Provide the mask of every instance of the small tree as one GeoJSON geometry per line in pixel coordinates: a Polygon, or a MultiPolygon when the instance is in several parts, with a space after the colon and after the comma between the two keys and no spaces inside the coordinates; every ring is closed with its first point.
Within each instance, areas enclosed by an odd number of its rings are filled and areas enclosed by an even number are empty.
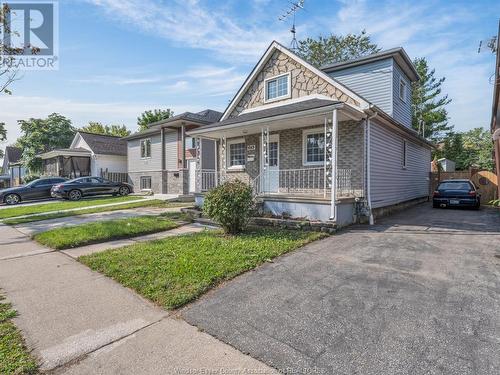
{"type": "Polygon", "coordinates": [[[239,180],[226,182],[209,192],[206,196],[204,201],[203,210],[206,215],[220,224],[226,233],[235,234],[241,232],[248,222],[253,206],[253,201],[252,188],[247,184],[239,180]]]}

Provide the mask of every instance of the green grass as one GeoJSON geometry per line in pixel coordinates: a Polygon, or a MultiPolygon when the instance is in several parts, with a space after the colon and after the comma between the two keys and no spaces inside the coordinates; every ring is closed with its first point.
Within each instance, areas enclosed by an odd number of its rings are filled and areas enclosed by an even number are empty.
{"type": "Polygon", "coordinates": [[[0,210],[0,219],[12,218],[12,217],[36,214],[54,211],[72,209],[105,204],[127,202],[133,200],[144,199],[143,197],[131,196],[127,196],[123,197],[102,197],[90,199],[85,199],[78,201],[59,201],[51,203],[46,203],[37,205],[21,206],[3,209],[0,210]]]}
{"type": "Polygon", "coordinates": [[[172,237],[160,240],[137,244],[81,257],[78,259],[94,270],[98,271],[135,290],[143,296],[168,309],[177,308],[191,301],[221,282],[230,279],[271,259],[288,252],[326,235],[322,233],[280,230],[276,229],[253,229],[237,236],[226,236],[218,231],[206,231],[191,235],[172,237]]]}
{"type": "Polygon", "coordinates": [[[29,217],[7,219],[3,221],[4,224],[11,225],[15,225],[58,218],[88,214],[97,213],[106,211],[107,212],[144,207],[172,208],[175,207],[186,207],[190,205],[190,203],[171,203],[160,200],[145,200],[140,202],[126,203],[115,206],[102,207],[98,207],[69,212],[49,213],[41,215],[29,217]]]}
{"type": "Polygon", "coordinates": [[[37,234],[32,238],[43,245],[56,249],[64,249],[77,247],[95,243],[100,243],[120,239],[135,237],[141,235],[159,232],[175,228],[179,226],[181,222],[173,220],[188,220],[182,213],[166,213],[161,215],[147,216],[141,216],[129,218],[94,222],[75,226],[61,227],[37,234]]]}
{"type": "Polygon", "coordinates": [[[34,374],[37,370],[37,364],[25,347],[22,337],[20,333],[15,326],[12,320],[16,315],[16,311],[12,310],[11,305],[7,303],[3,303],[4,297],[0,295],[0,374],[34,374]]]}

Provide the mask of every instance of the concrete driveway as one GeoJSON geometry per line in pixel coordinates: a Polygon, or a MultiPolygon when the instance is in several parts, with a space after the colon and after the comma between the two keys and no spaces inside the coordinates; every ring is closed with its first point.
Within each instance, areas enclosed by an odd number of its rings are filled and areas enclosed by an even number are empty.
{"type": "Polygon", "coordinates": [[[355,227],[322,241],[314,243],[233,280],[182,311],[183,317],[190,323],[273,367],[294,373],[357,374],[500,374],[500,211],[490,209],[472,211],[432,209],[427,203],[385,219],[372,227],[363,226],[355,227]]]}

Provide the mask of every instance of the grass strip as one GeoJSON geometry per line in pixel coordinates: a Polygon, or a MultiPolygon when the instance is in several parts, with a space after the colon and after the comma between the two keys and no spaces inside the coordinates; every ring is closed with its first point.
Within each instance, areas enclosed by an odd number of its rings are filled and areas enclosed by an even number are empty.
{"type": "Polygon", "coordinates": [[[37,370],[37,363],[28,351],[25,345],[21,334],[12,321],[12,320],[17,314],[15,310],[13,310],[10,304],[2,302],[4,300],[4,296],[0,295],[0,374],[34,374],[37,370]]]}
{"type": "Polygon", "coordinates": [[[145,200],[140,202],[126,203],[115,206],[98,207],[67,212],[51,213],[30,217],[6,219],[2,223],[9,225],[16,225],[33,222],[80,215],[96,213],[130,209],[142,207],[172,208],[179,207],[187,207],[191,205],[190,203],[171,203],[160,200],[145,200]]]}
{"type": "Polygon", "coordinates": [[[159,232],[175,228],[180,225],[180,221],[173,220],[180,220],[182,214],[178,213],[167,213],[162,215],[156,215],[140,216],[129,218],[94,222],[73,226],[63,227],[50,230],[34,235],[33,239],[41,244],[58,250],[83,246],[89,244],[105,242],[159,232]]]}
{"type": "Polygon", "coordinates": [[[126,196],[122,197],[99,197],[91,199],[85,199],[78,201],[58,201],[51,203],[45,203],[37,205],[18,206],[9,208],[1,209],[0,212],[0,219],[10,218],[20,216],[36,214],[61,210],[65,210],[85,207],[117,203],[126,202],[134,200],[144,199],[143,197],[133,196],[126,196]]]}
{"type": "Polygon", "coordinates": [[[211,288],[219,284],[274,258],[325,236],[323,233],[260,228],[251,230],[236,236],[227,236],[219,231],[206,231],[195,234],[167,238],[133,245],[80,257],[79,260],[94,270],[100,272],[133,289],[143,296],[168,309],[177,308],[193,300],[211,288]]]}

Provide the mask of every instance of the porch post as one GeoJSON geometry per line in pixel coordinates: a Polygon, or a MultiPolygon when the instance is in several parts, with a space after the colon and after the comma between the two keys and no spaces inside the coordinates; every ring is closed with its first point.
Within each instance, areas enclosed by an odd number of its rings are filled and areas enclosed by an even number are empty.
{"type": "Polygon", "coordinates": [[[220,171],[221,175],[220,176],[220,181],[221,183],[225,181],[226,175],[226,138],[225,134],[221,137],[220,142],[220,149],[221,147],[220,154],[221,152],[220,158],[221,162],[220,171]]]}
{"type": "Polygon", "coordinates": [[[201,141],[199,137],[195,137],[196,162],[195,183],[195,191],[198,192],[202,192],[202,180],[201,159],[201,141]]]}
{"type": "Polygon", "coordinates": [[[268,173],[269,159],[269,127],[265,128],[262,128],[261,133],[262,131],[261,143],[262,141],[261,153],[261,157],[262,163],[261,161],[262,169],[261,174],[260,181],[258,181],[260,190],[266,192],[266,183],[268,179],[267,177],[268,173]]]}
{"type": "Polygon", "coordinates": [[[337,109],[334,109],[332,115],[332,124],[331,128],[332,140],[331,147],[332,145],[331,160],[332,179],[331,182],[332,187],[331,190],[331,207],[330,220],[335,221],[337,218],[337,207],[336,203],[337,189],[337,179],[338,175],[337,171],[338,141],[338,116],[337,109]]]}

